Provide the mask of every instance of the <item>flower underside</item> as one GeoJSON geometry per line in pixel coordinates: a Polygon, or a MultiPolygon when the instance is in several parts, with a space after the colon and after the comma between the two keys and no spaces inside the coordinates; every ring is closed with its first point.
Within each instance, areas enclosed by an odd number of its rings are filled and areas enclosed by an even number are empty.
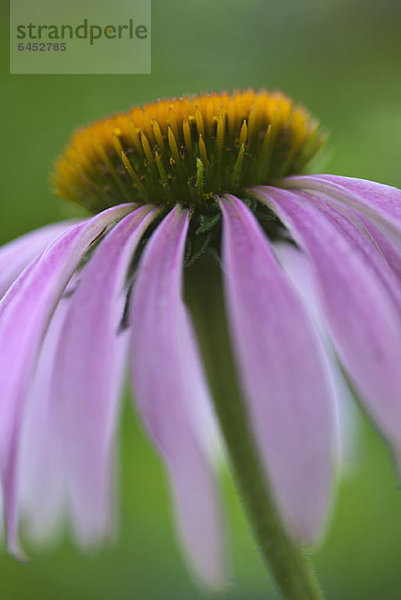
{"type": "Polygon", "coordinates": [[[258,184],[266,184],[277,178],[302,172],[308,162],[321,146],[323,137],[318,124],[303,107],[296,105],[282,93],[256,92],[251,90],[230,95],[225,93],[158,101],[141,107],[134,107],[127,113],[117,114],[79,130],[74,136],[70,145],[56,163],[53,183],[56,193],[64,198],[75,202],[95,213],[122,202],[159,205],[167,210],[179,203],[205,216],[219,211],[215,197],[227,192],[239,194],[248,187],[258,184]]]}

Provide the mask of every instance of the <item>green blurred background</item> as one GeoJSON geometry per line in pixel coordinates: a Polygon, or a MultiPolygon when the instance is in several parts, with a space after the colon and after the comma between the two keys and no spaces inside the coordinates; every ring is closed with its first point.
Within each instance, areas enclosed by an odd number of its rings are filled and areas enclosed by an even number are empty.
{"type": "MultiPolygon", "coordinates": [[[[331,133],[324,169],[329,172],[369,178],[401,187],[401,5],[398,0],[211,0],[196,1],[152,0],[152,76],[9,76],[8,71],[8,5],[2,0],[1,31],[2,64],[1,81],[2,152],[1,169],[0,242],[6,242],[19,234],[65,215],[65,207],[51,192],[47,180],[52,161],[66,143],[72,130],[77,126],[137,103],[168,95],[251,86],[283,89],[314,112],[331,133]]],[[[31,563],[20,564],[2,554],[0,558],[0,597],[5,600],[130,599],[194,600],[209,597],[192,583],[179,555],[170,520],[170,508],[162,466],[136,422],[127,399],[122,421],[121,530],[117,542],[90,556],[82,556],[68,539],[48,552],[34,552],[31,563]]],[[[401,492],[387,449],[368,423],[362,421],[352,468],[341,484],[330,529],[323,545],[313,557],[329,600],[395,600],[401,598],[401,492]]],[[[229,600],[256,600],[275,597],[229,480],[225,485],[234,582],[222,598],[229,600]]]]}

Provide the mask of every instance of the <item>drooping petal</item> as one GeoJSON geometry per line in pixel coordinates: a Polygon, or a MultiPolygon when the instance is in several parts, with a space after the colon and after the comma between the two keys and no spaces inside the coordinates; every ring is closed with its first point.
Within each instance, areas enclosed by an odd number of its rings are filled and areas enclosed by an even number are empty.
{"type": "Polygon", "coordinates": [[[337,228],[348,240],[352,248],[363,255],[385,287],[386,287],[401,315],[401,288],[395,272],[390,266],[388,261],[379,247],[376,241],[366,224],[370,222],[356,211],[342,205],[335,201],[333,203],[333,198],[324,192],[320,192],[319,194],[299,191],[297,196],[305,198],[307,202],[311,202],[317,206],[319,210],[323,211],[326,215],[337,228]]]}
{"type": "Polygon", "coordinates": [[[312,175],[308,176],[296,176],[286,179],[287,184],[298,188],[325,192],[330,195],[365,214],[375,222],[380,223],[389,229],[395,231],[398,236],[401,231],[401,190],[390,186],[361,179],[331,175],[312,175]]]}
{"type": "Polygon", "coordinates": [[[370,220],[359,215],[359,219],[360,219],[370,235],[394,272],[397,276],[399,281],[401,282],[401,246],[395,246],[391,240],[370,221],[370,220]]]}
{"type": "MultiPolygon", "coordinates": [[[[354,226],[362,232],[367,239],[378,251],[385,259],[399,280],[401,276],[401,238],[400,231],[394,232],[394,228],[383,224],[376,214],[374,216],[367,211],[354,207],[354,203],[348,204],[339,198],[339,195],[330,194],[324,191],[318,191],[312,189],[307,192],[324,200],[337,211],[345,215],[347,219],[351,221],[354,226]]],[[[398,283],[393,277],[393,282],[391,286],[398,296],[400,302],[400,292],[398,283]]],[[[379,272],[384,275],[388,270],[382,263],[379,267],[379,272]]],[[[364,180],[356,180],[350,179],[351,182],[359,181],[364,183],[364,180]]],[[[371,247],[368,252],[373,256],[371,247]]],[[[379,263],[377,256],[374,262],[379,263]]],[[[399,190],[394,189],[394,192],[399,192],[399,190]]]]}
{"type": "Polygon", "coordinates": [[[223,213],[223,253],[226,294],[233,339],[251,423],[269,483],[285,523],[294,537],[304,541],[315,541],[327,515],[333,474],[332,462],[336,440],[336,432],[333,401],[325,371],[321,348],[309,318],[293,287],[280,267],[264,234],[251,213],[240,200],[230,196],[220,202],[223,213]]]}
{"type": "Polygon", "coordinates": [[[74,227],[51,244],[21,275],[14,283],[0,302],[0,467],[7,524],[8,545],[11,552],[18,554],[19,550],[17,535],[16,486],[16,473],[19,439],[24,401],[47,327],[65,287],[81,259],[91,244],[109,224],[119,219],[132,209],[132,205],[122,205],[110,209],[74,227]]]}
{"type": "Polygon", "coordinates": [[[60,419],[67,486],[76,535],[82,544],[87,545],[97,543],[112,530],[114,486],[113,469],[113,441],[124,363],[126,344],[125,336],[119,329],[124,311],[127,292],[124,285],[130,261],[143,233],[155,214],[144,207],[128,215],[106,236],[82,273],[80,284],[71,298],[70,306],[61,331],[54,361],[51,393],[60,419]]]}
{"type": "Polygon", "coordinates": [[[311,263],[303,251],[288,243],[275,244],[274,248],[279,260],[295,287],[318,331],[319,337],[324,347],[324,356],[335,401],[339,443],[338,446],[340,463],[341,467],[352,458],[357,437],[356,416],[354,404],[351,391],[347,383],[330,340],[324,321],[323,313],[311,263]]]}
{"type": "Polygon", "coordinates": [[[361,399],[379,426],[393,444],[396,455],[400,458],[401,440],[401,324],[398,299],[392,279],[393,273],[388,271],[388,265],[376,250],[344,216],[328,212],[326,203],[306,194],[273,188],[263,188],[260,195],[278,215],[310,258],[318,281],[326,323],[335,346],[345,368],[361,392],[361,399]]]}
{"type": "Polygon", "coordinates": [[[182,299],[182,263],[189,218],[189,213],[176,206],[167,216],[149,241],[139,268],[138,277],[133,293],[131,316],[132,340],[132,373],[135,397],[142,417],[150,434],[160,451],[168,466],[175,498],[178,525],[183,545],[198,576],[211,586],[220,586],[223,576],[223,544],[215,477],[205,433],[209,430],[204,421],[210,406],[209,396],[188,314],[182,299]]]}
{"type": "Polygon", "coordinates": [[[73,224],[66,221],[45,226],[33,232],[27,234],[1,247],[0,248],[0,298],[3,296],[11,285],[23,271],[30,261],[37,257],[44,248],[53,241],[63,232],[73,224]]]}
{"type": "Polygon", "coordinates": [[[47,543],[57,538],[57,534],[66,512],[67,500],[65,481],[66,470],[61,445],[63,426],[58,417],[54,395],[51,394],[51,381],[56,351],[61,329],[71,300],[66,294],[59,302],[44,339],[35,373],[27,395],[21,437],[18,476],[18,492],[20,510],[28,535],[37,543],[47,543]]]}

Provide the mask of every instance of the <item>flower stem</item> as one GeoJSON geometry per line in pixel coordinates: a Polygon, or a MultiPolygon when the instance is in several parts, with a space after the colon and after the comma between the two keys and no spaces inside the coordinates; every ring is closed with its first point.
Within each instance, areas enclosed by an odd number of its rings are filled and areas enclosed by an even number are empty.
{"type": "Polygon", "coordinates": [[[225,441],[233,472],[252,530],[264,559],[271,571],[284,600],[323,600],[323,595],[309,559],[302,548],[295,544],[287,534],[273,503],[249,426],[245,404],[239,392],[235,367],[230,350],[230,344],[225,319],[220,270],[215,262],[205,256],[186,271],[186,296],[193,315],[195,325],[203,353],[205,365],[213,393],[214,405],[225,441]]]}

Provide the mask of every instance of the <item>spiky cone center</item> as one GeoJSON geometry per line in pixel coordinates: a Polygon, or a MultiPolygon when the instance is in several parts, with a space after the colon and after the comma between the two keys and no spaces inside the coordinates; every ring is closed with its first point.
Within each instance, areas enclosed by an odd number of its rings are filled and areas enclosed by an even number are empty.
{"type": "Polygon", "coordinates": [[[255,92],[251,90],[230,94],[224,93],[157,101],[98,121],[77,131],[64,153],[56,162],[52,180],[56,193],[63,198],[74,201],[94,213],[122,202],[151,204],[169,209],[178,202],[204,215],[212,214],[218,210],[214,197],[228,192],[239,195],[246,188],[259,184],[266,184],[278,178],[303,172],[307,164],[319,148],[323,139],[318,122],[311,117],[306,110],[281,93],[255,92]]]}

